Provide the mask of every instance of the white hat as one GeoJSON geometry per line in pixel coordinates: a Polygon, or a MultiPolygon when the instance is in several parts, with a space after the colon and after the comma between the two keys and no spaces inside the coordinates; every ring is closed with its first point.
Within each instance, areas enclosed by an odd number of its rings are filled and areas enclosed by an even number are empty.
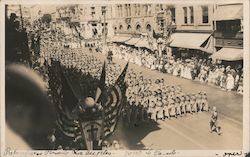
{"type": "Polygon", "coordinates": [[[214,105],[213,107],[213,111],[216,111],[216,107],[214,105]]]}

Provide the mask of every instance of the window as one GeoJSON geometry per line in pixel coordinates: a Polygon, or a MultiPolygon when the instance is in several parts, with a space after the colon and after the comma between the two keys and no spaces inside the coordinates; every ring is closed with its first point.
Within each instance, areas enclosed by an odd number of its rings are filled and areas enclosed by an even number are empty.
{"type": "Polygon", "coordinates": [[[194,22],[194,14],[193,7],[191,6],[189,7],[190,13],[190,23],[193,24],[194,22]]]}
{"type": "Polygon", "coordinates": [[[152,28],[151,30],[151,25],[149,23],[146,27],[147,31],[151,32],[152,28]]]}
{"type": "Polygon", "coordinates": [[[122,5],[120,5],[120,13],[121,17],[123,17],[122,10],[123,12],[122,8],[122,5]]]}
{"type": "Polygon", "coordinates": [[[128,16],[131,16],[131,6],[132,5],[128,4],[128,16]]]}
{"type": "Polygon", "coordinates": [[[137,13],[137,4],[134,4],[135,12],[134,16],[135,15],[136,17],[137,13]]]}
{"type": "Polygon", "coordinates": [[[136,26],[136,29],[139,33],[141,30],[141,26],[139,24],[136,26]]]}
{"type": "Polygon", "coordinates": [[[106,13],[106,6],[102,6],[101,8],[102,12],[102,16],[104,13],[105,11],[106,13]]]}
{"type": "Polygon", "coordinates": [[[175,23],[175,8],[170,8],[171,16],[172,21],[175,23]]]}
{"type": "Polygon", "coordinates": [[[119,18],[120,16],[120,7],[121,6],[117,5],[117,14],[119,18]]]}
{"type": "Polygon", "coordinates": [[[240,25],[241,21],[239,20],[231,20],[229,21],[217,21],[216,23],[217,31],[222,32],[224,34],[231,35],[229,34],[234,35],[241,30],[241,23],[240,25]]]}
{"type": "Polygon", "coordinates": [[[145,11],[144,15],[147,15],[148,11],[148,5],[146,4],[143,6],[145,7],[145,11]]]}
{"type": "Polygon", "coordinates": [[[148,4],[148,15],[151,15],[151,12],[152,4],[148,4]]]}
{"type": "Polygon", "coordinates": [[[183,7],[184,15],[184,23],[187,24],[187,7],[183,7]]]}
{"type": "Polygon", "coordinates": [[[208,23],[209,22],[208,13],[208,6],[202,6],[202,23],[208,23]]]}
{"type": "Polygon", "coordinates": [[[91,7],[91,15],[94,16],[95,14],[95,7],[91,7]]]}
{"type": "Polygon", "coordinates": [[[128,17],[128,5],[126,3],[125,6],[126,17],[128,17]]]}
{"type": "Polygon", "coordinates": [[[128,25],[127,28],[128,32],[129,31],[132,29],[131,25],[128,25]]]}
{"type": "Polygon", "coordinates": [[[123,30],[123,26],[121,24],[119,27],[119,30],[123,30]]]}
{"type": "Polygon", "coordinates": [[[159,10],[159,4],[156,4],[155,11],[158,12],[159,10]]]}
{"type": "Polygon", "coordinates": [[[140,4],[138,4],[138,13],[137,11],[139,17],[140,15],[140,4]]]}

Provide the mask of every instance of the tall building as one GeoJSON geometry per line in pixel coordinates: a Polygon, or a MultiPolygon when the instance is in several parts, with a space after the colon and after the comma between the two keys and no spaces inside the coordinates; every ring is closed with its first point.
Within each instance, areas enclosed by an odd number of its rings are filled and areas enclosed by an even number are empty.
{"type": "Polygon", "coordinates": [[[77,31],[81,33],[82,36],[86,39],[90,39],[94,37],[97,38],[103,37],[104,32],[106,32],[106,37],[112,37],[113,35],[113,29],[111,28],[112,24],[113,15],[112,11],[112,7],[113,6],[104,4],[105,5],[93,4],[86,4],[82,5],[77,5],[65,6],[57,7],[57,16],[58,27],[59,27],[63,28],[65,33],[67,34],[72,32],[75,33],[76,29],[69,29],[69,27],[73,26],[70,24],[73,24],[77,26],[77,31]],[[104,25],[106,28],[106,30],[104,30],[104,25]]]}
{"type": "Polygon", "coordinates": [[[137,47],[142,47],[150,49],[156,49],[156,41],[152,40],[152,36],[158,34],[156,35],[162,36],[166,35],[167,30],[167,26],[171,24],[172,20],[174,21],[175,17],[174,6],[165,4],[153,4],[148,3],[144,4],[115,4],[115,11],[114,26],[113,26],[116,36],[113,40],[115,42],[124,42],[129,45],[133,45],[137,47]]]}

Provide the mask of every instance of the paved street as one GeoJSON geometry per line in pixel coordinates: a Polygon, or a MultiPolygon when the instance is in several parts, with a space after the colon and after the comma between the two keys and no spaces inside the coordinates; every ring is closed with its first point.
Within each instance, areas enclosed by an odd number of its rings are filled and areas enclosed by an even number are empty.
{"type": "MultiPolygon", "coordinates": [[[[184,92],[191,93],[202,91],[206,91],[208,95],[208,99],[210,106],[216,106],[219,113],[219,124],[221,125],[223,133],[219,136],[215,133],[209,133],[209,125],[210,113],[200,113],[181,118],[163,121],[159,121],[158,123],[152,123],[144,124],[138,127],[133,127],[127,128],[121,122],[115,134],[111,138],[119,141],[125,149],[242,149],[242,129],[243,97],[232,92],[226,92],[216,87],[206,85],[201,83],[164,74],[141,67],[134,64],[130,64],[129,68],[132,68],[136,71],[142,71],[145,76],[153,79],[158,78],[164,78],[167,85],[180,85],[184,92]]],[[[92,53],[100,59],[106,58],[103,54],[92,53]]],[[[119,64],[125,65],[125,61],[114,59],[115,62],[119,64]]],[[[89,53],[86,48],[83,53],[89,53]]]]}

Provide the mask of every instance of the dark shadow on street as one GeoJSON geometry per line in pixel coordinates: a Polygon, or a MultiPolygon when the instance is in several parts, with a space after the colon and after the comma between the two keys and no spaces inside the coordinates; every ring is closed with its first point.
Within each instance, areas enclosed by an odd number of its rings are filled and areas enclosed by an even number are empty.
{"type": "Polygon", "coordinates": [[[132,126],[134,125],[129,126],[122,120],[120,120],[120,122],[116,131],[109,139],[110,140],[117,140],[122,142],[119,142],[124,144],[125,145],[121,147],[127,147],[122,149],[137,150],[142,150],[149,149],[151,148],[147,148],[142,142],[142,141],[148,134],[161,129],[161,128],[157,126],[160,125],[156,122],[151,121],[142,123],[141,124],[137,126],[132,126]]]}

